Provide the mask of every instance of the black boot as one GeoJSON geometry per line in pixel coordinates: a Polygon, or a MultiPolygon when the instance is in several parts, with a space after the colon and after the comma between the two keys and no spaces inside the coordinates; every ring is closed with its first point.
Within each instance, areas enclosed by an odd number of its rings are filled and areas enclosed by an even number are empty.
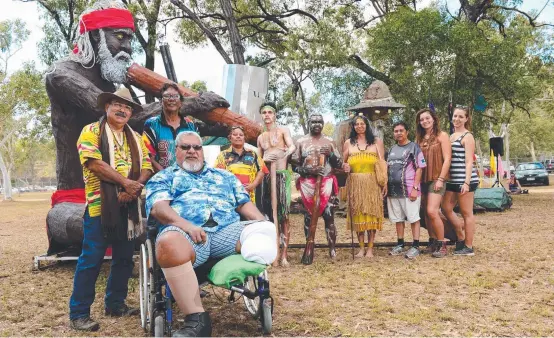
{"type": "Polygon", "coordinates": [[[211,337],[212,329],[212,323],[208,312],[202,312],[200,313],[196,313],[190,314],[185,317],[185,322],[183,328],[174,332],[173,335],[175,337],[211,337]]]}

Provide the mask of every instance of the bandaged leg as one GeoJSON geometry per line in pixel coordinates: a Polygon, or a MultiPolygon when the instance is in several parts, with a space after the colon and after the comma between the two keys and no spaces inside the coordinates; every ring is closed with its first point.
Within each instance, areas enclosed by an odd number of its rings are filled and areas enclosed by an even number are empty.
{"type": "Polygon", "coordinates": [[[166,268],[162,268],[163,273],[181,312],[185,315],[202,312],[205,311],[201,302],[198,281],[191,262],[186,263],[175,267],[166,268]]]}
{"type": "Polygon", "coordinates": [[[277,256],[277,247],[276,243],[277,237],[275,226],[273,223],[266,221],[260,221],[246,226],[242,231],[240,236],[241,250],[241,254],[245,260],[268,265],[274,262],[277,256]]]}

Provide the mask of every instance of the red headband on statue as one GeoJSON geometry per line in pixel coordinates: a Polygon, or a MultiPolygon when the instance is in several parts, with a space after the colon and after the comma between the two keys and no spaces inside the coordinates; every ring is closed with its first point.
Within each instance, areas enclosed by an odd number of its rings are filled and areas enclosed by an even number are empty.
{"type": "Polygon", "coordinates": [[[80,34],[94,30],[105,28],[111,28],[115,29],[120,28],[126,28],[131,29],[134,33],[135,29],[134,21],[131,12],[126,9],[110,8],[106,9],[91,12],[82,16],[80,22],[80,34]]]}

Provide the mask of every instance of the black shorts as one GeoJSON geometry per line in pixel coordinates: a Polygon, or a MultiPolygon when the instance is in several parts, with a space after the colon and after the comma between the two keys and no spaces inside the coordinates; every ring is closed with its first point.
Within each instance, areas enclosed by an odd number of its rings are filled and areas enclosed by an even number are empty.
{"type": "MultiPolygon", "coordinates": [[[[455,192],[455,193],[459,193],[461,192],[461,188],[464,183],[460,184],[447,182],[446,185],[446,191],[455,192]]],[[[470,183],[469,186],[469,192],[474,192],[477,188],[479,183],[475,182],[476,183],[470,183]]]]}

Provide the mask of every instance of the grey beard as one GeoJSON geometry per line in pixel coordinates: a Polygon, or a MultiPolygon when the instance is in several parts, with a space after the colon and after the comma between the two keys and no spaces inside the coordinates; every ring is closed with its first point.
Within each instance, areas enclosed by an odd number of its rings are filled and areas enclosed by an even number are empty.
{"type": "Polygon", "coordinates": [[[103,30],[99,30],[100,40],[98,52],[98,56],[102,78],[108,81],[119,84],[123,84],[127,82],[127,70],[129,62],[131,58],[129,54],[123,51],[120,52],[113,57],[107,46],[103,30]]]}
{"type": "Polygon", "coordinates": [[[190,161],[184,160],[182,164],[184,170],[188,172],[197,172],[201,170],[204,164],[202,161],[196,160],[192,163],[190,161]]]}

